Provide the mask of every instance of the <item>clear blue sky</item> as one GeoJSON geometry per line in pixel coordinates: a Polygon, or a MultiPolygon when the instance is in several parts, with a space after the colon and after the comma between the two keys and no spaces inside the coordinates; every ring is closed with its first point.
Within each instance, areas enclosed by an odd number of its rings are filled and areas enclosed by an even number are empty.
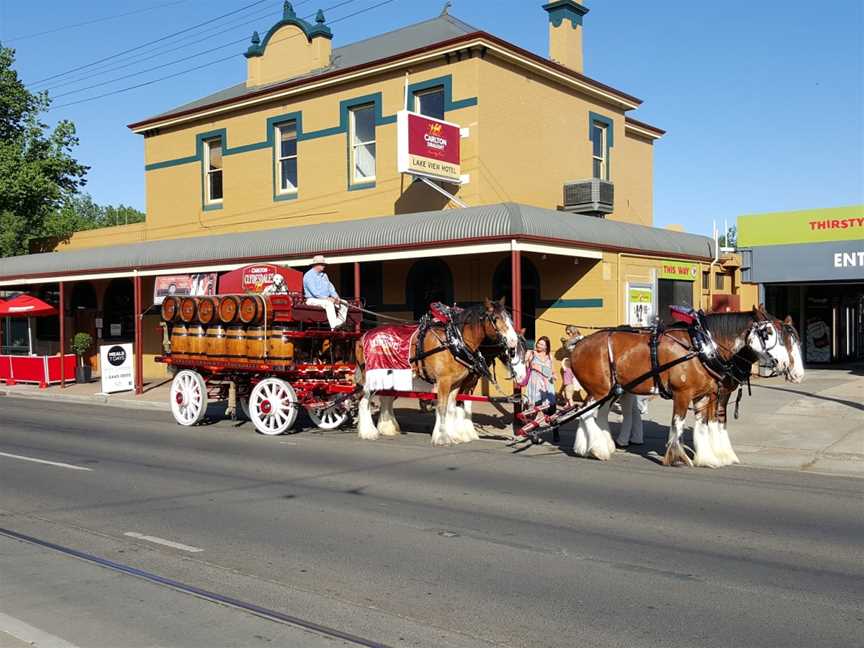
{"type": "MultiPolygon", "coordinates": [[[[683,0],[588,0],[585,33],[586,74],[645,100],[642,107],[631,115],[669,131],[655,146],[655,225],[682,223],[688,231],[709,233],[712,219],[733,221],[741,213],[825,207],[864,203],[864,135],[862,97],[864,81],[862,0],[763,0],[737,3],[683,0]]],[[[253,0],[165,0],[94,2],[0,0],[0,41],[17,49],[17,68],[27,84],[60,73],[250,4],[253,0]],[[112,16],[116,18],[28,38],[20,37],[112,16]]],[[[234,54],[231,60],[127,93],[51,111],[50,119],[68,118],[76,122],[81,140],[78,157],[91,167],[87,188],[98,202],[129,204],[144,209],[143,144],[125,125],[245,79],[244,41],[169,67],[55,100],[55,106],[168,74],[234,54]]],[[[281,0],[267,0],[263,4],[180,37],[138,51],[141,57],[182,46],[172,53],[53,90],[55,95],[249,37],[253,28],[264,32],[281,13],[281,0]]],[[[476,26],[540,54],[547,54],[547,23],[541,0],[454,0],[451,13],[476,26]]],[[[394,0],[388,4],[332,25],[336,46],[438,15],[444,0],[394,0]]],[[[375,4],[382,0],[354,0],[327,13],[329,21],[375,4]]],[[[340,0],[294,2],[300,15],[339,4],[340,0]]],[[[134,55],[102,65],[122,65],[134,55]]]]}

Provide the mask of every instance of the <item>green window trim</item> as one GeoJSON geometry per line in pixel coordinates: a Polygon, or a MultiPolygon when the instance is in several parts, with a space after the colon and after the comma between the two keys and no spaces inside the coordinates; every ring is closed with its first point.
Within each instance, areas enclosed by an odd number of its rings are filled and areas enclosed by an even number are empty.
{"type": "MultiPolygon", "coordinates": [[[[598,122],[606,127],[606,145],[605,149],[606,163],[606,178],[601,179],[612,182],[611,150],[614,145],[614,121],[610,118],[601,114],[589,110],[588,132],[588,141],[593,143],[591,139],[593,125],[598,122]]],[[[592,151],[592,170],[591,174],[593,178],[593,148],[592,151]]]]}

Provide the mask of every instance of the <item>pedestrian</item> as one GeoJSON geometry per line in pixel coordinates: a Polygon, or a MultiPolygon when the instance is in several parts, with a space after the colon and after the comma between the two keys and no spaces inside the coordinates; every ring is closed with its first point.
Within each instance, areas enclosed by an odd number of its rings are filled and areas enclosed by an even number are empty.
{"type": "MultiPolygon", "coordinates": [[[[528,379],[526,387],[523,393],[527,406],[540,408],[537,419],[541,419],[543,414],[550,415],[555,412],[555,397],[553,360],[550,354],[550,342],[548,337],[542,336],[536,340],[534,351],[528,351],[526,355],[526,363],[528,367],[528,379]]],[[[558,438],[558,430],[556,426],[553,430],[553,438],[556,442],[558,438]]]]}
{"type": "Polygon", "coordinates": [[[336,329],[345,323],[347,315],[347,305],[339,296],[325,271],[326,261],[322,255],[316,255],[313,259],[313,267],[305,273],[303,279],[303,286],[307,305],[319,306],[325,310],[331,329],[336,329]],[[338,304],[338,313],[336,308],[338,304]]]}
{"type": "Polygon", "coordinates": [[[639,396],[626,392],[620,399],[622,414],[622,421],[616,441],[616,446],[620,448],[625,448],[629,445],[642,445],[644,441],[643,436],[643,427],[642,414],[647,412],[647,397],[639,396]]]}

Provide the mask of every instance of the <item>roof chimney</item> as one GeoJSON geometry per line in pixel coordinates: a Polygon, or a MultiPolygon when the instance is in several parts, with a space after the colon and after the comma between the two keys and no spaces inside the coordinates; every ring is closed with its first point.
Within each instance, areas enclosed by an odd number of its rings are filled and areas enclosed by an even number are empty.
{"type": "Polygon", "coordinates": [[[556,0],[543,5],[543,9],[548,12],[549,24],[549,58],[582,74],[583,67],[582,20],[589,9],[573,0],[556,0]]]}

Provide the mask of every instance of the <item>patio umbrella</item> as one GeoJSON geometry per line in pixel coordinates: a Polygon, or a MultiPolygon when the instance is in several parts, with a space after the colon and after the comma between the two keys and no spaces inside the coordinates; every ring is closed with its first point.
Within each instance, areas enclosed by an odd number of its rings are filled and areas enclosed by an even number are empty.
{"type": "Polygon", "coordinates": [[[57,315],[58,311],[55,307],[35,297],[25,294],[21,294],[14,298],[4,302],[0,301],[0,316],[11,317],[33,317],[57,315]]]}
{"type": "Polygon", "coordinates": [[[49,316],[58,314],[57,309],[49,304],[35,297],[25,294],[21,294],[10,300],[0,303],[0,317],[28,317],[28,342],[29,352],[32,356],[33,349],[32,344],[32,334],[31,317],[49,316]]]}

